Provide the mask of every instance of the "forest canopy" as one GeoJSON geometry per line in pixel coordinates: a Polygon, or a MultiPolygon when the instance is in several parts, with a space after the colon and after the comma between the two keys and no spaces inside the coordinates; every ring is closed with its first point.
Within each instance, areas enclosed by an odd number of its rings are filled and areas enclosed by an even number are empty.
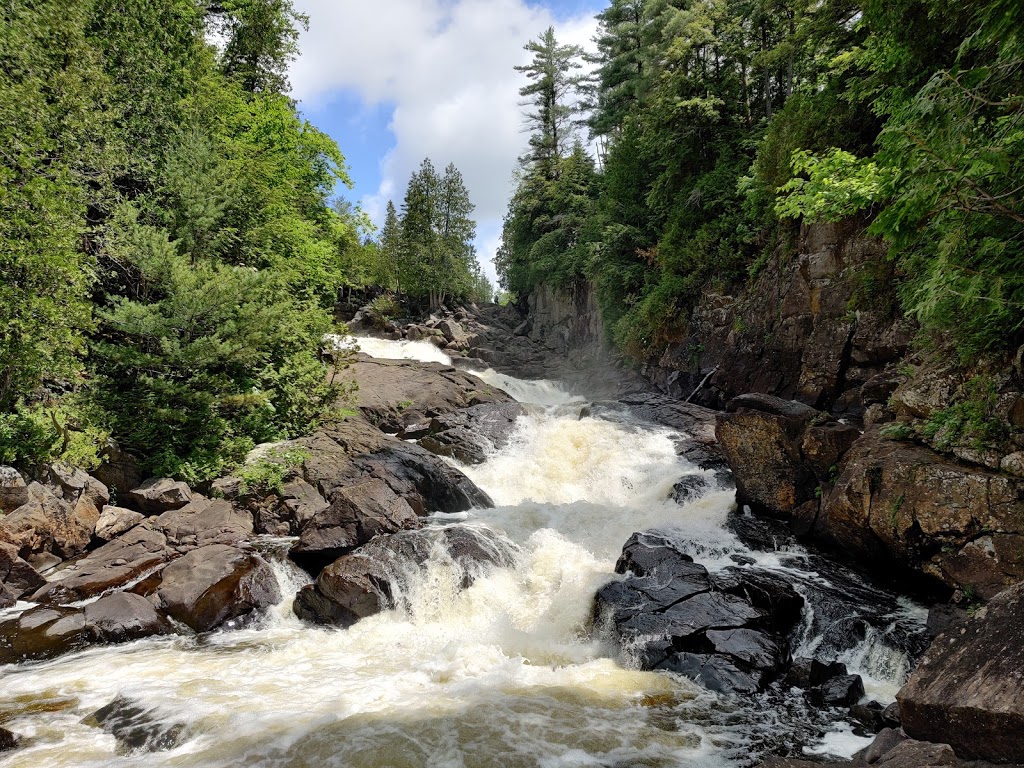
{"type": "Polygon", "coordinates": [[[660,350],[686,320],[701,291],[731,289],[749,279],[770,254],[793,239],[797,223],[855,218],[869,223],[869,231],[888,240],[905,310],[929,329],[951,334],[965,357],[1020,344],[1024,312],[1024,6],[1014,0],[961,3],[933,0],[613,0],[598,16],[597,55],[560,43],[551,28],[526,45],[533,62],[519,69],[530,79],[520,92],[527,104],[526,121],[533,134],[507,214],[498,264],[502,287],[524,296],[541,282],[556,286],[587,279],[596,285],[604,319],[620,348],[639,360],[660,350]]]}

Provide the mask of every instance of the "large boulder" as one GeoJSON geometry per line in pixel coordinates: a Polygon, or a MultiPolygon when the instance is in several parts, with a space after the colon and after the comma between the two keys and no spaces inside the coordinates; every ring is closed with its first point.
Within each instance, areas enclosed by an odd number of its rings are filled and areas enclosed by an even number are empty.
{"type": "Polygon", "coordinates": [[[300,478],[293,478],[282,486],[280,495],[275,497],[271,504],[258,504],[255,514],[256,530],[261,533],[279,536],[298,535],[311,519],[331,506],[315,487],[300,478]]]}
{"type": "Polygon", "coordinates": [[[253,551],[223,544],[213,544],[193,550],[166,566],[160,573],[160,583],[155,594],[160,606],[172,617],[198,632],[213,630],[234,619],[247,618],[272,606],[280,600],[281,594],[272,568],[261,556],[253,551]]]}
{"type": "Polygon", "coordinates": [[[293,557],[300,562],[330,562],[379,535],[420,526],[420,519],[406,500],[394,492],[388,484],[380,479],[375,478],[358,484],[336,489],[332,494],[330,507],[314,515],[303,528],[298,544],[292,550],[293,557]]]}
{"type": "Polygon", "coordinates": [[[110,500],[110,495],[106,486],[80,469],[69,467],[60,463],[53,463],[47,469],[46,476],[49,487],[72,507],[73,513],[85,527],[94,529],[102,509],[110,500]]]}
{"type": "Polygon", "coordinates": [[[29,501],[28,488],[24,479],[18,471],[12,467],[6,466],[0,466],[0,513],[7,513],[16,509],[29,501]]]}
{"type": "Polygon", "coordinates": [[[716,433],[736,481],[738,502],[771,515],[788,517],[806,503],[815,503],[842,455],[860,435],[853,427],[829,421],[823,414],[803,404],[766,395],[748,394],[729,401],[726,413],[719,415],[716,433]]]}
{"type": "Polygon", "coordinates": [[[170,545],[177,547],[180,551],[212,544],[236,544],[250,538],[254,532],[253,516],[248,511],[238,508],[226,500],[211,500],[197,496],[182,507],[162,513],[154,519],[153,526],[165,534],[170,545]]]}
{"type": "Polygon", "coordinates": [[[841,462],[834,489],[824,497],[813,534],[855,559],[901,569],[912,568],[949,588],[963,587],[986,600],[1024,577],[1024,481],[942,456],[923,446],[888,439],[873,430],[857,441],[841,462]]]}
{"type": "Polygon", "coordinates": [[[9,607],[24,595],[37,589],[45,583],[45,579],[28,563],[19,556],[17,548],[9,544],[0,542],[0,608],[9,607]]]}
{"type": "Polygon", "coordinates": [[[94,535],[99,541],[108,542],[125,533],[143,521],[146,517],[141,513],[121,507],[107,505],[102,510],[95,527],[94,535]]]}
{"type": "Polygon", "coordinates": [[[786,638],[799,618],[803,600],[782,578],[754,568],[731,568],[713,575],[687,555],[669,535],[651,531],[634,534],[625,545],[615,569],[627,578],[607,584],[598,591],[595,600],[595,626],[610,633],[625,653],[645,669],[660,669],[683,674],[715,691],[750,694],[761,690],[782,671],[790,655],[786,638]]]}
{"type": "Polygon", "coordinates": [[[955,625],[937,638],[898,695],[903,728],[913,739],[948,742],[960,757],[1006,763],[1024,763],[1024,686],[1021,679],[1024,668],[1024,584],[1018,584],[1002,592],[965,623],[955,625]]]}
{"type": "Polygon", "coordinates": [[[186,724],[166,717],[157,709],[120,694],[111,702],[85,718],[84,723],[99,728],[115,737],[122,753],[154,752],[172,749],[185,742],[190,734],[186,724]]]}
{"type": "Polygon", "coordinates": [[[85,557],[63,567],[55,576],[54,580],[48,582],[31,595],[33,601],[57,604],[71,603],[100,595],[111,590],[120,589],[153,573],[176,556],[175,552],[168,546],[167,537],[161,532],[145,525],[137,525],[121,536],[91,552],[85,557]]]}
{"type": "Polygon", "coordinates": [[[29,501],[0,519],[0,541],[5,541],[17,547],[21,555],[27,559],[32,556],[49,553],[63,560],[83,553],[90,542],[98,514],[92,516],[92,501],[86,501],[80,509],[77,498],[70,502],[58,496],[48,487],[34,481],[28,487],[29,501]]]}
{"type": "Polygon", "coordinates": [[[103,597],[83,607],[40,606],[24,612],[16,618],[0,623],[0,662],[9,663],[29,659],[49,658],[94,644],[113,644],[172,632],[171,625],[148,600],[137,595],[120,593],[103,597]]]}
{"type": "Polygon", "coordinates": [[[402,532],[378,538],[357,550],[340,558],[322,571],[314,584],[308,585],[299,592],[292,607],[296,615],[309,622],[347,627],[362,618],[395,606],[398,594],[410,570],[432,560],[455,570],[457,583],[463,588],[468,587],[479,574],[492,567],[512,565],[516,551],[514,545],[486,530],[457,525],[402,532]]]}
{"type": "Polygon", "coordinates": [[[154,515],[181,508],[193,500],[193,493],[186,483],[168,478],[151,478],[138,487],[131,490],[126,494],[126,504],[147,515],[154,515]]]}

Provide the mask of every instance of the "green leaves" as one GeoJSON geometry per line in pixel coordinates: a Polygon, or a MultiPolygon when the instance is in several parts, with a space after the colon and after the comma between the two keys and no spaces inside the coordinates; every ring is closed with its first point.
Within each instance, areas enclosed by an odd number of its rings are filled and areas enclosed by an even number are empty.
{"type": "Polygon", "coordinates": [[[856,215],[881,202],[891,184],[891,174],[876,163],[833,147],[822,156],[817,156],[806,150],[795,150],[790,163],[794,177],[779,189],[780,196],[775,205],[776,214],[784,218],[802,218],[806,221],[836,221],[856,215]]]}

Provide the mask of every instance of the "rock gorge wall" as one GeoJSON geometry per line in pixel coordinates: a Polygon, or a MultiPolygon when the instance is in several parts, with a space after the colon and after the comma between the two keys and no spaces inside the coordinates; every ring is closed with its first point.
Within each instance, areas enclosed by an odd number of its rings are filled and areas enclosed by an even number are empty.
{"type": "MultiPolygon", "coordinates": [[[[686,324],[686,332],[640,366],[642,375],[664,393],[720,409],[735,395],[756,392],[794,399],[820,409],[861,415],[873,398],[862,396],[862,388],[896,365],[906,353],[913,334],[913,324],[901,317],[885,259],[886,245],[864,234],[862,222],[807,225],[792,250],[780,249],[766,262],[756,279],[734,295],[706,292],[686,324]]],[[[589,350],[590,356],[611,358],[592,285],[582,284],[570,292],[557,292],[544,285],[529,297],[528,335],[557,352],[589,350]]]]}

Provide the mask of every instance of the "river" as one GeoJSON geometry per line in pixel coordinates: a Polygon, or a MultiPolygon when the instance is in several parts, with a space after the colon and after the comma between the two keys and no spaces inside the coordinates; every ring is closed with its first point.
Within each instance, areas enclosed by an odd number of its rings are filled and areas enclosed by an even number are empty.
{"type": "MultiPolygon", "coordinates": [[[[789,575],[802,589],[851,591],[814,567],[817,560],[798,548],[763,553],[749,550],[726,527],[734,492],[722,489],[683,506],[666,499],[673,484],[684,474],[702,472],[676,455],[672,431],[630,419],[579,417],[584,403],[552,382],[527,382],[487,371],[478,375],[521,400],[544,406],[539,413],[521,417],[512,441],[481,465],[461,469],[493,498],[497,507],[431,518],[430,524],[487,526],[521,548],[515,567],[493,570],[462,591],[453,565],[440,558],[409,574],[402,584],[402,607],[361,621],[347,630],[313,628],[291,615],[291,597],[309,579],[282,558],[274,560],[284,599],[256,626],[204,636],[151,639],[123,646],[94,648],[47,662],[27,663],[0,669],[0,721],[27,738],[27,746],[0,759],[0,766],[23,768],[171,767],[362,768],[430,766],[436,768],[743,766],[762,749],[786,745],[809,753],[847,755],[870,742],[845,723],[805,708],[799,695],[778,691],[744,699],[718,696],[675,674],[641,672],[590,628],[593,592],[611,578],[620,548],[633,531],[655,527],[672,531],[709,570],[731,565],[737,553],[789,575]],[[88,715],[119,696],[138,702],[155,731],[174,734],[178,746],[168,750],[120,754],[114,737],[88,723],[88,715]]],[[[885,595],[886,612],[875,611],[861,642],[832,652],[864,676],[869,695],[883,702],[891,701],[910,664],[901,644],[891,638],[919,630],[925,612],[908,602],[885,595]]],[[[834,622],[811,600],[794,653],[820,651],[834,622]]],[[[362,349],[373,355],[445,361],[444,354],[428,345],[366,340],[362,349]]],[[[857,581],[862,603],[878,603],[871,588],[857,581]]],[[[282,551],[287,541],[266,540],[267,550],[282,551]]]]}

